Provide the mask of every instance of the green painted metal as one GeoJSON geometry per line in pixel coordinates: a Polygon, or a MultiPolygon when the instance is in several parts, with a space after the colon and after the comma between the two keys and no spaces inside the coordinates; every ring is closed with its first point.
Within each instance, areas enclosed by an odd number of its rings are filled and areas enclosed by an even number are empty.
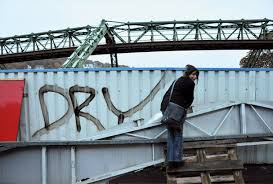
{"type": "Polygon", "coordinates": [[[83,67],[83,64],[92,53],[95,49],[102,38],[103,38],[107,31],[107,26],[104,19],[103,21],[102,19],[100,26],[95,29],[91,32],[90,33],[82,43],[63,64],[62,67],[67,68],[78,68],[83,67]]]}
{"type": "MultiPolygon", "coordinates": [[[[151,22],[126,22],[128,23],[109,21],[105,21],[109,31],[113,34],[117,43],[134,43],[147,42],[170,41],[184,41],[207,40],[242,40],[240,39],[248,40],[263,39],[265,34],[269,32],[273,32],[273,20],[265,19],[249,20],[245,20],[226,20],[204,21],[197,20],[195,21],[173,21],[151,22]]],[[[71,28],[60,30],[29,34],[4,38],[0,38],[0,55],[20,53],[63,48],[76,47],[80,46],[90,33],[98,27],[84,26],[86,27],[71,28]]]]}
{"type": "Polygon", "coordinates": [[[20,53],[31,52],[56,49],[74,47],[78,47],[86,37],[86,35],[90,34],[96,27],[86,26],[85,27],[69,28],[60,30],[37,33],[26,34],[18,36],[16,35],[12,37],[0,38],[0,55],[4,55],[20,53]]]}
{"type": "Polygon", "coordinates": [[[128,22],[102,21],[99,27],[93,27],[89,26],[52,31],[2,38],[0,38],[0,57],[6,55],[28,53],[40,51],[48,51],[69,48],[77,48],[65,63],[63,67],[82,67],[84,62],[92,53],[98,45],[110,46],[101,40],[107,32],[112,35],[115,42],[114,44],[125,44],[167,42],[208,41],[218,41],[235,40],[239,41],[250,40],[266,40],[266,35],[269,33],[273,33],[273,20],[268,19],[236,20],[223,20],[205,20],[185,21],[135,22],[128,22]]]}

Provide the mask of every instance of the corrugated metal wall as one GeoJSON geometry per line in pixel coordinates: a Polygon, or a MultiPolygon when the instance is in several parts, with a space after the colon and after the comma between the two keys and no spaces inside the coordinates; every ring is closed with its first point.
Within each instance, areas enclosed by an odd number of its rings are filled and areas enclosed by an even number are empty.
{"type": "MultiPolygon", "coordinates": [[[[103,129],[108,129],[118,125],[118,121],[123,122],[137,121],[141,123],[147,121],[155,114],[159,112],[160,103],[163,95],[174,79],[179,77],[183,73],[183,69],[170,69],[166,68],[156,69],[142,69],[94,70],[90,69],[66,70],[22,70],[7,72],[8,71],[0,72],[0,79],[25,79],[26,82],[25,91],[20,123],[20,140],[78,140],[90,136],[96,132],[103,129]],[[69,90],[77,90],[74,94],[78,106],[84,102],[95,90],[94,98],[90,97],[90,103],[86,103],[87,106],[80,110],[87,113],[80,113],[77,127],[72,102],[76,103],[69,94],[69,90]],[[45,119],[46,115],[42,113],[42,106],[48,113],[48,119],[47,123],[51,124],[45,128],[45,119]],[[44,99],[44,105],[39,98],[39,91],[41,88],[45,92],[40,94],[44,99]],[[66,112],[69,111],[63,118],[59,120],[66,112]],[[63,96],[55,92],[60,91],[63,96]]],[[[226,69],[201,69],[195,92],[195,99],[193,105],[193,110],[197,111],[205,106],[211,106],[218,104],[229,102],[246,101],[273,101],[273,70],[268,70],[262,69],[258,70],[226,69]]]]}

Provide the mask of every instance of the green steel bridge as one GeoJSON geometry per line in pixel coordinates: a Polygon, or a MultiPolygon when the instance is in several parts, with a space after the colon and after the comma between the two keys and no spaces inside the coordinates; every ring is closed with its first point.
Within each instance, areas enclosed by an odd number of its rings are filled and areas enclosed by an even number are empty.
{"type": "Polygon", "coordinates": [[[243,20],[218,20],[175,21],[147,22],[119,22],[102,20],[98,27],[89,26],[44,32],[13,36],[11,37],[0,38],[0,64],[41,59],[68,57],[63,66],[71,68],[82,67],[88,57],[92,54],[110,54],[112,66],[118,66],[117,53],[145,52],[158,51],[193,50],[217,50],[240,49],[250,49],[257,50],[273,48],[273,20],[265,19],[243,20]]]}

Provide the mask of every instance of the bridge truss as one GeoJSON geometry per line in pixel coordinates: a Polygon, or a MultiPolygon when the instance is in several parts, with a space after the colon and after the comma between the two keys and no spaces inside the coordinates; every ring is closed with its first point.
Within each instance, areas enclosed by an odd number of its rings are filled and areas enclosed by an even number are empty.
{"type": "Polygon", "coordinates": [[[92,54],[110,54],[111,58],[112,66],[117,66],[117,53],[143,52],[158,51],[187,50],[247,49],[273,49],[273,43],[272,37],[273,33],[273,21],[268,19],[243,20],[218,20],[202,21],[198,20],[194,21],[177,21],[147,22],[118,22],[102,20],[101,24],[97,27],[89,26],[52,31],[0,38],[0,64],[7,63],[40,59],[66,57],[70,56],[62,67],[82,67],[87,58],[92,54]]]}

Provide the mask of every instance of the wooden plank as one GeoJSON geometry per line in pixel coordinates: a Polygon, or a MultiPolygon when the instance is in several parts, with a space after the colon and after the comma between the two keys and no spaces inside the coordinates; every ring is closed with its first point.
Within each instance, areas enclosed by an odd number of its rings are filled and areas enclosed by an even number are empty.
{"type": "MultiPolygon", "coordinates": [[[[224,183],[234,182],[234,178],[233,175],[225,175],[221,176],[210,176],[211,182],[216,183],[221,183],[226,182],[224,183]]],[[[201,183],[201,179],[200,176],[196,176],[194,177],[188,177],[178,178],[178,183],[189,184],[199,184],[201,183]]]]}
{"type": "Polygon", "coordinates": [[[167,184],[178,184],[177,179],[175,176],[169,175],[167,173],[167,184]]]}
{"type": "MultiPolygon", "coordinates": [[[[235,184],[245,184],[242,173],[242,171],[233,171],[234,181],[235,179],[235,184]]],[[[230,159],[231,160],[235,160],[239,159],[237,158],[236,149],[236,148],[230,148],[232,149],[228,149],[228,156],[230,159]]]]}
{"type": "Polygon", "coordinates": [[[222,145],[220,146],[216,145],[209,147],[206,146],[208,145],[204,145],[204,146],[193,148],[184,149],[184,153],[190,155],[196,155],[196,150],[198,149],[202,149],[203,147],[206,151],[207,156],[208,155],[213,154],[220,154],[227,153],[228,149],[230,148],[234,148],[234,147],[230,145],[230,147],[222,146],[222,145]]]}
{"type": "Polygon", "coordinates": [[[185,150],[185,151],[188,156],[184,157],[185,163],[182,167],[167,169],[167,184],[176,184],[180,183],[187,184],[193,183],[211,184],[211,182],[216,183],[227,183],[244,184],[241,169],[243,169],[243,163],[237,159],[236,148],[234,144],[223,144],[219,145],[205,144],[197,145],[188,145],[185,150]],[[219,174],[229,174],[228,176],[219,176],[219,174]],[[185,179],[186,176],[193,176],[189,178],[185,179]],[[207,156],[207,152],[211,154],[207,156]],[[212,173],[215,176],[211,176],[212,173]],[[230,175],[233,173],[233,176],[230,175]]]}
{"type": "Polygon", "coordinates": [[[211,180],[210,177],[209,172],[202,172],[201,174],[201,178],[202,184],[211,184],[211,180]]]}
{"type": "Polygon", "coordinates": [[[226,154],[219,154],[217,155],[207,155],[206,158],[207,161],[211,161],[224,160],[228,160],[228,155],[226,154]]]}
{"type": "MultiPolygon", "coordinates": [[[[197,152],[197,160],[200,164],[202,161],[202,163],[206,161],[206,153],[205,149],[198,149],[196,150],[197,152]]],[[[201,172],[201,180],[202,184],[211,184],[210,176],[208,172],[201,172]]]]}
{"type": "MultiPolygon", "coordinates": [[[[214,155],[206,155],[206,161],[210,161],[221,160],[229,160],[228,155],[226,154],[218,154],[214,155]]],[[[197,162],[197,157],[195,156],[183,156],[183,160],[186,162],[197,162]]]]}
{"type": "Polygon", "coordinates": [[[197,162],[197,160],[196,156],[183,156],[183,161],[186,162],[197,162]]]}
{"type": "Polygon", "coordinates": [[[198,149],[196,150],[197,156],[197,161],[200,162],[205,162],[206,160],[206,153],[205,149],[198,149]]]}
{"type": "Polygon", "coordinates": [[[237,159],[236,149],[234,148],[230,148],[232,149],[228,149],[228,156],[230,160],[237,160],[238,158],[237,159]]]}
{"type": "Polygon", "coordinates": [[[169,169],[168,170],[167,172],[170,174],[190,172],[207,172],[212,171],[210,172],[217,171],[236,170],[244,169],[243,168],[243,164],[241,161],[235,160],[228,160],[224,161],[208,161],[200,163],[186,163],[181,167],[169,169]]]}
{"type": "Polygon", "coordinates": [[[233,174],[235,182],[235,184],[245,184],[242,173],[242,171],[234,171],[233,174]]]}
{"type": "Polygon", "coordinates": [[[239,142],[245,142],[245,140],[240,140],[232,138],[226,138],[228,139],[212,140],[203,140],[205,141],[201,140],[191,141],[186,141],[184,142],[184,146],[187,148],[192,148],[197,147],[201,145],[214,145],[235,144],[239,142]]]}
{"type": "Polygon", "coordinates": [[[188,177],[178,178],[178,183],[187,184],[200,184],[201,183],[201,179],[200,176],[196,176],[194,177],[188,177]]]}
{"type": "Polygon", "coordinates": [[[221,183],[226,182],[226,183],[230,182],[234,182],[234,178],[233,175],[225,175],[223,176],[211,176],[211,181],[214,183],[221,183]]]}
{"type": "Polygon", "coordinates": [[[184,146],[185,149],[193,149],[208,148],[221,148],[219,147],[227,148],[231,148],[236,146],[236,144],[213,144],[209,143],[211,144],[207,144],[203,143],[205,144],[194,145],[186,144],[184,146]]]}

